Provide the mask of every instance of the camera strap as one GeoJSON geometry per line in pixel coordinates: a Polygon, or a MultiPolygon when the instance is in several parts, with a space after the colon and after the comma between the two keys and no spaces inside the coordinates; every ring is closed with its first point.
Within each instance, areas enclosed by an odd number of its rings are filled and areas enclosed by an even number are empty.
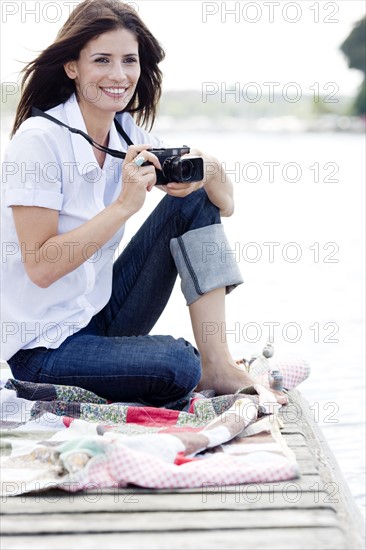
{"type": "MultiPolygon", "coordinates": [[[[65,124],[59,120],[44,112],[36,107],[32,107],[31,116],[40,116],[57,124],[68,129],[72,133],[80,135],[85,139],[93,146],[97,149],[110,155],[117,158],[124,159],[126,155],[126,153],[113,149],[104,146],[99,144],[92,139],[89,135],[79,129],[71,127],[65,124]]],[[[123,129],[120,123],[115,119],[114,120],[115,125],[118,132],[124,139],[128,145],[133,145],[133,143],[129,137],[123,129]]]]}

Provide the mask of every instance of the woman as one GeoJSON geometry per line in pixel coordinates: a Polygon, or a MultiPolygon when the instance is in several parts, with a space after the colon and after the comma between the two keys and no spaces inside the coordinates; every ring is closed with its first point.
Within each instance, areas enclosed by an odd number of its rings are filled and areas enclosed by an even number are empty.
{"type": "MultiPolygon", "coordinates": [[[[23,91],[17,113],[11,141],[4,159],[3,237],[5,254],[3,261],[3,358],[8,361],[15,377],[28,381],[80,386],[113,401],[133,401],[160,406],[184,396],[194,389],[212,388],[219,394],[232,393],[255,382],[245,371],[237,366],[218,330],[207,335],[204,327],[220,327],[224,320],[225,294],[243,281],[231,254],[223,264],[221,255],[207,252],[227,241],[219,218],[233,213],[233,192],[231,183],[216,160],[197,151],[190,153],[203,157],[205,165],[216,163],[216,172],[196,183],[169,183],[161,187],[166,195],[113,265],[113,254],[123,235],[125,222],[139,210],[156,182],[156,170],[162,167],[150,149],[161,146],[160,142],[141,129],[135,122],[152,125],[161,93],[161,73],[158,65],[164,57],[163,50],[132,8],[114,0],[87,0],[78,5],[59,33],[55,42],[25,68],[23,91]],[[178,272],[181,278],[198,350],[184,340],[148,334],[165,308],[178,272]],[[116,158],[116,152],[126,151],[125,159],[116,158]],[[69,128],[81,130],[85,136],[71,132],[69,128]],[[32,107],[40,110],[32,117],[32,107]],[[45,120],[44,111],[53,118],[45,120]]],[[[278,401],[286,403],[286,397],[278,394],[278,401]]]]}

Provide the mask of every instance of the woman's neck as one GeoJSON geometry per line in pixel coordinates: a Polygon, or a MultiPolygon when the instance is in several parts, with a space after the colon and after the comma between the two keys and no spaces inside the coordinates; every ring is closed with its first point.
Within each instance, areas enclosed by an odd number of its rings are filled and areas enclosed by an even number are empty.
{"type": "Polygon", "coordinates": [[[84,120],[88,135],[95,141],[99,144],[104,146],[108,146],[108,138],[110,129],[113,122],[114,117],[114,113],[110,113],[108,112],[104,113],[101,111],[98,112],[98,117],[96,117],[94,110],[84,103],[79,102],[79,106],[84,120]]]}
{"type": "MultiPolygon", "coordinates": [[[[104,113],[100,111],[96,115],[95,111],[86,104],[82,102],[79,102],[79,106],[83,117],[88,135],[97,143],[107,148],[109,140],[109,133],[114,117],[114,113],[104,113]]],[[[93,152],[100,167],[103,168],[104,162],[107,154],[93,147],[93,152]]]]}

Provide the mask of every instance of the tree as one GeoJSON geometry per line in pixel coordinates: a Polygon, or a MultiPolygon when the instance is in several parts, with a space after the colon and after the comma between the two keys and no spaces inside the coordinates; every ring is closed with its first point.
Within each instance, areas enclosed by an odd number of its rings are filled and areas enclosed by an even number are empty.
{"type": "Polygon", "coordinates": [[[363,71],[364,78],[354,104],[354,109],[357,114],[366,114],[366,16],[357,22],[349,35],[341,45],[340,48],[348,59],[348,67],[363,71]]]}

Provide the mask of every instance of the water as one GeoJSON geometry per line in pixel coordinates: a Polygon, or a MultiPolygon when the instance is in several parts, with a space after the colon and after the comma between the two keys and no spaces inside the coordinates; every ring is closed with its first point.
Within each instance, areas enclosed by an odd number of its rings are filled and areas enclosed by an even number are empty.
{"type": "MultiPolygon", "coordinates": [[[[312,375],[300,388],[310,403],[316,420],[323,431],[357,502],[361,511],[365,513],[365,450],[364,403],[365,371],[364,280],[365,190],[364,135],[337,133],[327,134],[293,133],[289,134],[267,133],[174,132],[164,130],[160,135],[170,145],[188,144],[209,152],[225,162],[228,170],[234,169],[236,211],[233,217],[224,220],[227,234],[246,282],[227,298],[227,322],[221,337],[227,338],[234,357],[248,356],[262,348],[270,335],[269,326],[274,330],[275,357],[297,356],[306,358],[312,364],[312,375]]],[[[177,282],[172,298],[153,332],[184,337],[193,342],[188,312],[177,282]]],[[[143,209],[129,221],[124,242],[128,240],[161,197],[160,191],[154,191],[148,197],[143,209]]]]}

